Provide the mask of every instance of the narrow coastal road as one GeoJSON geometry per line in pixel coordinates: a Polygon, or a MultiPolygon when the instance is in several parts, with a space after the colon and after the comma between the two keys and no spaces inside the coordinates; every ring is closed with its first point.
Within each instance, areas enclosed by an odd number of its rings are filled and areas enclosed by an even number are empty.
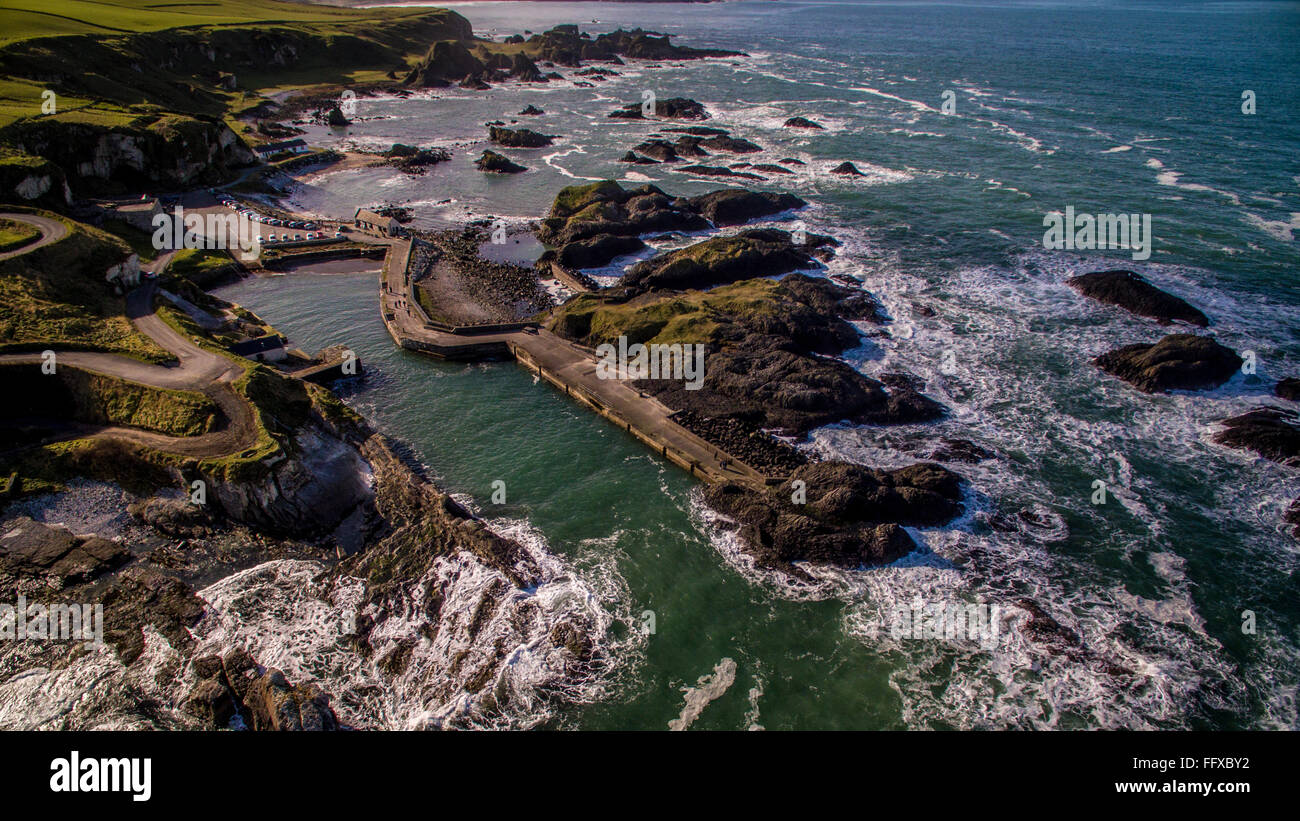
{"type": "Polygon", "coordinates": [[[7,212],[0,212],[0,219],[6,219],[32,226],[42,233],[40,238],[35,241],[15,250],[0,254],[0,262],[25,254],[61,239],[67,234],[67,227],[59,220],[32,214],[7,212]]]}
{"type": "MultiPolygon", "coordinates": [[[[65,423],[58,424],[59,434],[52,441],[83,437],[129,441],[168,453],[204,458],[219,457],[252,447],[258,438],[256,424],[249,404],[230,387],[244,371],[230,359],[203,349],[165,323],[153,310],[156,283],[150,280],[129,293],[126,300],[126,314],[138,330],[178,359],[174,366],[155,365],[113,354],[91,352],[61,351],[56,353],[56,363],[156,388],[195,391],[208,396],[226,417],[227,425],[224,429],[193,437],[174,437],[132,428],[65,423]]],[[[0,363],[38,364],[43,361],[41,353],[0,354],[0,363]]],[[[164,268],[168,259],[155,262],[157,269],[164,268]]]]}

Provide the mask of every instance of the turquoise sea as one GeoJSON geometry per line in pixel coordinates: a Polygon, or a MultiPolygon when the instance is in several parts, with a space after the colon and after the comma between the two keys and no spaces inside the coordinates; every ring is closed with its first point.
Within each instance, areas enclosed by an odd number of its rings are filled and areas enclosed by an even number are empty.
{"type": "Polygon", "coordinates": [[[452,4],[485,37],[576,23],[592,33],[637,26],[673,34],[680,45],[743,50],[745,58],[630,66],[590,89],[570,82],[359,100],[360,120],[345,130],[312,129],[309,141],[343,146],[448,145],[455,157],[418,178],[373,168],[316,176],[292,195],[297,209],[335,217],[381,201],[410,205],[422,227],[492,216],[519,223],[543,215],[560,186],[609,177],[690,194],[722,187],[660,166],[628,166],[616,160],[654,127],[605,117],[646,90],[702,101],[716,124],[767,148],[753,163],[802,158],[798,173],[754,186],[794,192],[813,204],[798,217],[844,244],[827,271],[856,277],[884,303],[892,322],[846,357],[866,374],[910,370],[952,413],[939,424],[886,429],[840,425],[816,431],[806,448],[875,466],[900,466],[941,435],[970,439],[998,454],[982,464],[951,466],[970,481],[969,514],[948,527],[913,532],[923,550],[885,569],[819,573],[817,584],[796,585],[751,568],[702,507],[696,481],[512,363],[456,365],[397,351],[379,321],[374,274],[298,274],[241,282],[220,294],[252,308],[308,350],[344,342],[359,353],[370,375],[344,391],[349,402],[416,452],[442,485],[565,563],[612,620],[601,686],[547,705],[542,727],[662,729],[687,715],[692,729],[929,728],[1296,728],[1300,649],[1297,543],[1281,520],[1300,490],[1300,473],[1212,443],[1217,421],[1272,399],[1276,378],[1300,375],[1300,109],[1300,4],[1283,2],[774,2],[703,4],[500,2],[452,4]],[[1089,360],[1114,346],[1160,338],[1160,326],[1084,300],[1063,283],[1071,274],[1124,266],[1204,309],[1223,344],[1256,354],[1259,369],[1209,393],[1148,396],[1100,373],[1089,360]],[[1027,598],[1077,635],[1086,652],[1058,654],[1014,628],[991,650],[971,643],[891,638],[887,617],[896,602],[972,601],[1011,607],[1027,598]],[[1044,251],[1043,215],[1072,205],[1080,213],[1150,213],[1155,237],[1151,259],[1135,262],[1125,251],[1044,251]],[[473,170],[487,120],[510,119],[528,103],[547,111],[523,124],[560,137],[552,148],[508,152],[531,172],[497,179],[473,170]],[[797,114],[828,126],[810,134],[780,127],[797,114]],[[845,180],[827,171],[848,159],[867,175],[845,180]],[[1109,485],[1107,504],[1092,504],[1094,480],[1109,485]],[[507,504],[491,504],[493,481],[506,482],[507,504]],[[1243,611],[1255,613],[1256,633],[1243,633],[1243,611]],[[1255,114],[1242,113],[1244,91],[1254,91],[1255,114]]]}

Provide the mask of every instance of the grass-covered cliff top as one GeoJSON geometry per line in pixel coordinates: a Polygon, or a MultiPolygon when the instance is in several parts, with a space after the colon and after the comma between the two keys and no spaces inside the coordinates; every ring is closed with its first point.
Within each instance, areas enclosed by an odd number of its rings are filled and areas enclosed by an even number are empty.
{"type": "Polygon", "coordinates": [[[102,351],[158,363],[172,362],[174,358],[146,337],[138,333],[125,315],[125,298],[114,294],[104,278],[106,270],[129,256],[130,248],[120,239],[101,230],[48,212],[33,212],[62,221],[69,231],[62,239],[0,263],[0,352],[9,353],[49,349],[102,351]]]}
{"type": "Polygon", "coordinates": [[[8,0],[0,10],[0,129],[20,120],[46,118],[105,126],[128,126],[142,116],[167,112],[218,117],[247,103],[246,91],[382,78],[386,72],[422,55],[433,40],[470,38],[470,23],[452,11],[423,7],[353,9],[284,2],[237,0],[142,5],[126,0],[8,0]],[[56,114],[42,113],[42,93],[49,88],[58,93],[56,114]],[[223,75],[234,75],[234,89],[223,85],[223,75]]]}

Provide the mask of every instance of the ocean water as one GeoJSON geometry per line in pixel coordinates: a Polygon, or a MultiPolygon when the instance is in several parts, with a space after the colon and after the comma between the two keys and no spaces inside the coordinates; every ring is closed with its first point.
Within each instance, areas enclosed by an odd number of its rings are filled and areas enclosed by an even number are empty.
{"type": "Polygon", "coordinates": [[[941,435],[972,439],[998,455],[982,464],[951,466],[969,480],[968,515],[948,527],[912,531],[923,549],[886,569],[822,572],[804,585],[752,568],[702,504],[695,481],[513,364],[447,364],[394,349],[377,316],[374,275],[302,274],[242,282],[221,293],[261,313],[305,349],[343,342],[359,352],[370,374],[345,397],[386,432],[409,444],[443,484],[500,527],[528,535],[602,599],[617,660],[604,686],[545,717],[546,727],[667,729],[942,728],[1296,728],[1300,653],[1297,546],[1280,519],[1300,490],[1300,473],[1212,443],[1217,420],[1268,402],[1277,377],[1300,374],[1300,252],[1300,116],[1291,99],[1300,82],[1300,3],[1099,2],[602,4],[501,2],[452,4],[483,35],[498,36],[572,22],[593,33],[637,25],[674,34],[681,44],[744,50],[746,58],[630,66],[596,87],[503,85],[486,92],[435,90],[407,99],[361,99],[360,121],[343,131],[312,129],[310,141],[336,145],[445,144],[455,157],[418,178],[379,168],[317,175],[293,193],[300,210],[346,217],[360,204],[409,203],[420,225],[456,224],[469,216],[523,221],[543,215],[561,185],[610,177],[689,195],[722,186],[661,167],[617,163],[654,125],[607,120],[607,112],[653,92],[703,101],[718,124],[767,148],[744,162],[804,159],[796,174],[752,186],[794,192],[812,203],[798,218],[844,243],[828,271],[856,277],[887,306],[891,324],[845,356],[867,375],[907,369],[952,410],[940,424],[882,429],[839,425],[816,431],[805,448],[875,466],[905,465],[941,435]],[[1071,274],[1128,267],[1206,311],[1213,335],[1237,351],[1255,351],[1259,369],[1211,392],[1149,397],[1097,371],[1089,359],[1118,345],[1160,338],[1160,326],[1084,300],[1063,283],[1071,274]],[[1086,653],[1053,653],[1012,618],[998,645],[891,638],[887,617],[896,603],[969,601],[1013,607],[1028,598],[1077,635],[1086,653]],[[1070,206],[1082,213],[1150,213],[1155,237],[1150,260],[1133,261],[1126,251],[1044,251],[1043,214],[1070,206]],[[552,148],[506,152],[531,171],[497,179],[474,171],[486,120],[509,119],[528,103],[547,111],[520,124],[560,137],[552,148]],[[812,133],[780,128],[797,114],[828,126],[812,133]],[[827,171],[848,159],[867,175],[845,180],[827,171]],[[1095,479],[1109,485],[1107,504],[1091,503],[1095,479]],[[507,504],[491,504],[494,480],[506,482],[507,504]],[[1256,114],[1242,113],[1243,91],[1255,92],[1256,114]],[[1243,610],[1255,613],[1256,633],[1243,633],[1243,610]]]}

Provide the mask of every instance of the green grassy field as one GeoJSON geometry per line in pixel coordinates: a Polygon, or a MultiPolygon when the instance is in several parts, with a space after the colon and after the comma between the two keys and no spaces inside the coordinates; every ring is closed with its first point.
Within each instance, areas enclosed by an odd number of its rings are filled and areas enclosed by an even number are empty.
{"type": "Polygon", "coordinates": [[[28,224],[0,218],[0,253],[6,252],[20,248],[35,240],[41,234],[36,228],[28,224]]]}
{"type": "Polygon", "coordinates": [[[393,8],[355,9],[264,0],[211,0],[194,3],[143,3],[124,0],[5,0],[0,5],[0,45],[20,39],[76,34],[112,35],[157,31],[181,27],[262,24],[351,24],[415,17],[427,13],[429,9],[393,8]]]}

